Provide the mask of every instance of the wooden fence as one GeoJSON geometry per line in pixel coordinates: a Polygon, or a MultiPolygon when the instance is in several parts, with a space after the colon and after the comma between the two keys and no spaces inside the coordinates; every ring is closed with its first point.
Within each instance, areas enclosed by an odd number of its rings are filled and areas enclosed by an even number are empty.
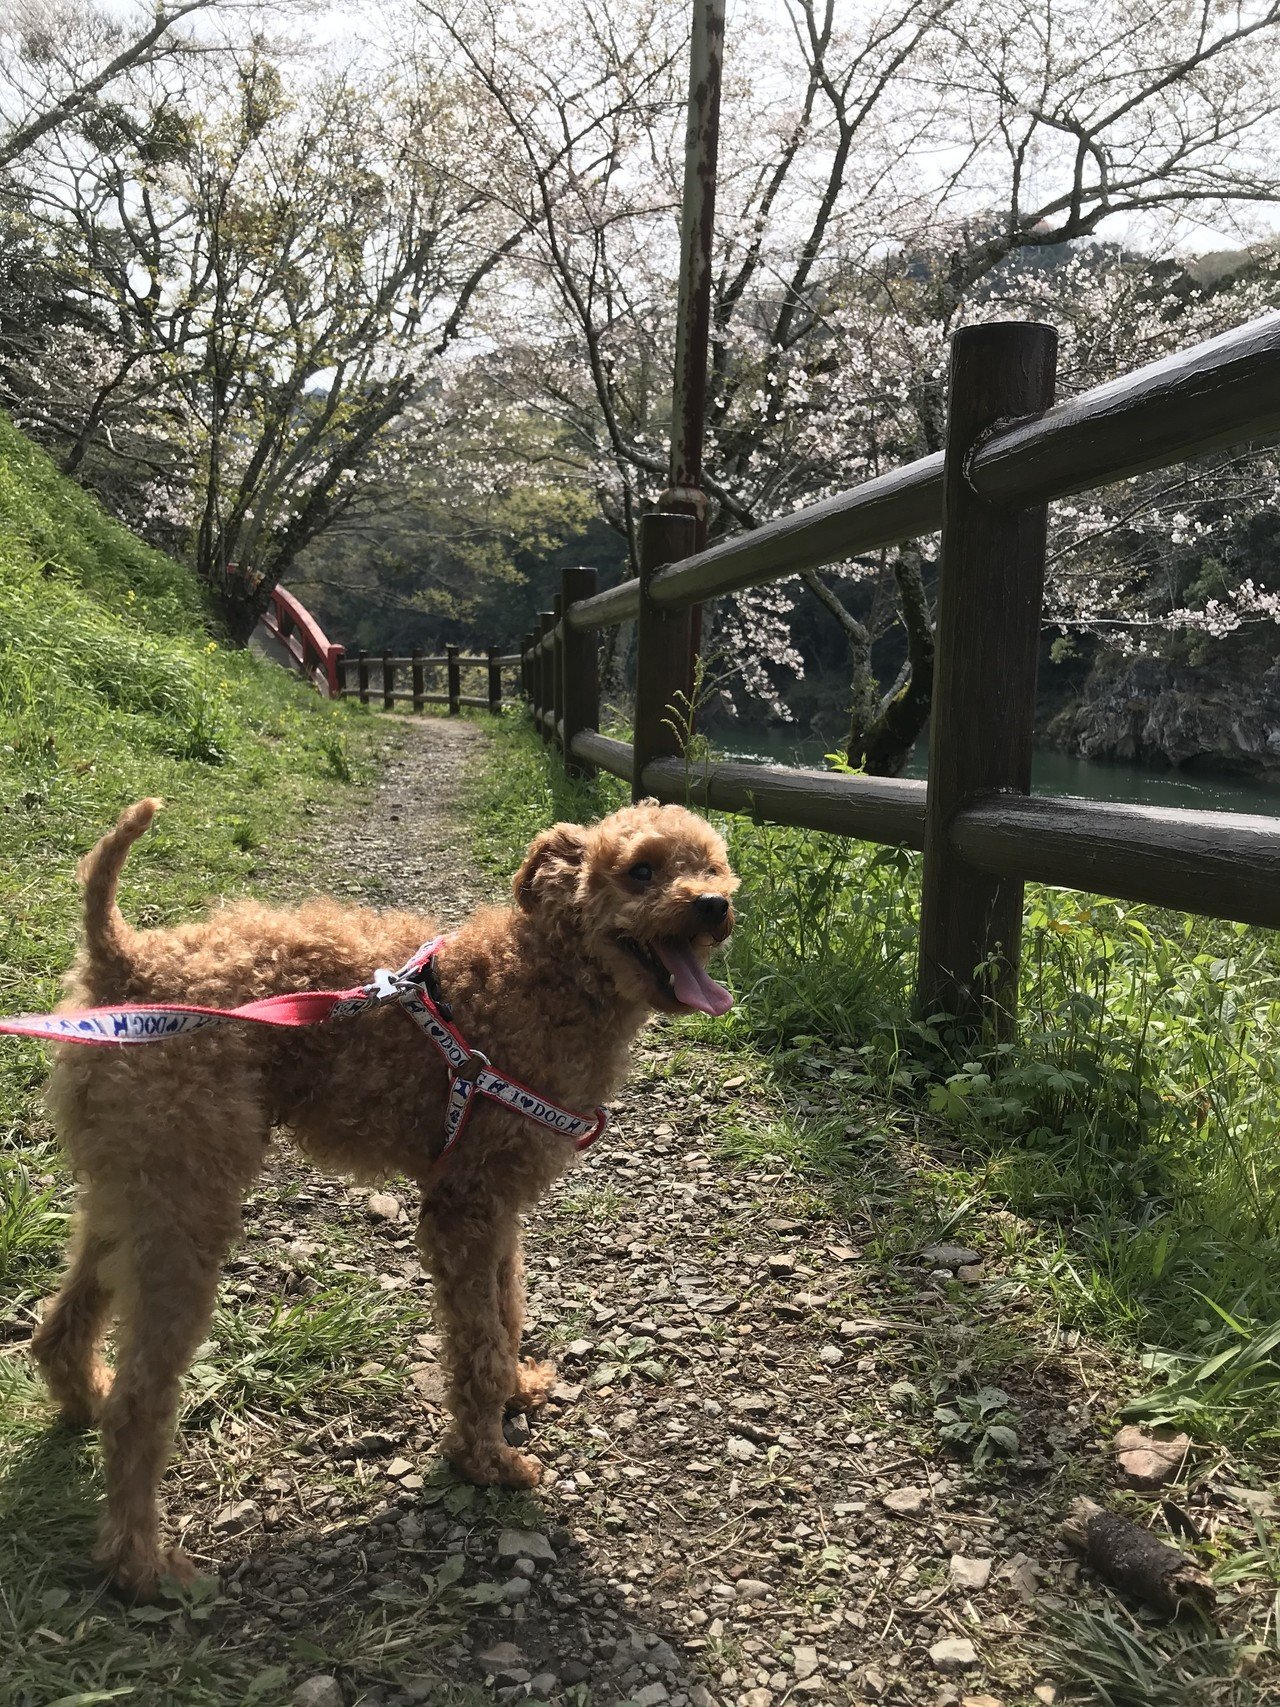
{"type": "Polygon", "coordinates": [[[502,686],[502,670],[521,664],[520,654],[502,654],[493,646],[482,656],[464,655],[458,646],[448,646],[444,654],[428,656],[417,649],[406,655],[356,653],[354,659],[346,656],[337,663],[338,697],[356,697],[362,705],[377,704],[389,711],[398,703],[409,703],[416,713],[430,705],[446,705],[453,716],[463,707],[476,707],[498,714],[504,703],[502,686]],[[483,697],[461,693],[461,673],[463,669],[483,669],[486,673],[486,692],[483,697]],[[427,691],[427,671],[445,670],[446,692],[427,691]],[[406,689],[396,687],[397,676],[410,684],[406,689]]]}
{"type": "Polygon", "coordinates": [[[641,521],[639,577],[598,593],[594,569],[566,569],[561,594],[521,645],[522,690],[544,739],[558,744],[569,767],[584,773],[600,768],[632,782],[633,796],[682,801],[924,851],[917,996],[925,1008],[1013,1024],[1025,879],[1275,928],[1280,926],[1280,822],[1271,818],[1030,796],[1030,773],[1048,505],[1050,501],[1280,431],[1280,315],[1272,315],[1054,406],[1056,336],[1046,325],[1001,322],[962,329],[951,342],[946,450],[698,553],[688,515],[654,513],[641,521]],[[938,531],[942,531],[928,783],[727,762],[686,765],[678,733],[690,694],[695,610],[703,601],[938,531]],[[632,619],[637,621],[636,697],[630,746],[599,733],[598,630],[632,619]]]}

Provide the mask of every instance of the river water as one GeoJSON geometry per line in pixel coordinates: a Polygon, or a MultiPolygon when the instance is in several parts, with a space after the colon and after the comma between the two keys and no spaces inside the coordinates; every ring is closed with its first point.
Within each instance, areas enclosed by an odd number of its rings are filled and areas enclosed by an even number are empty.
{"type": "MultiPolygon", "coordinates": [[[[1222,773],[1151,768],[1120,762],[1103,762],[1072,757],[1051,748],[1037,748],[1033,758],[1032,789],[1039,795],[1071,795],[1098,800],[1127,802],[1156,806],[1280,815],[1280,788],[1251,778],[1222,773]]],[[[822,768],[829,745],[817,738],[789,734],[785,728],[736,726],[716,734],[713,741],[718,754],[727,758],[822,768]]],[[[914,779],[925,777],[927,748],[922,740],[903,774],[914,779]]]]}

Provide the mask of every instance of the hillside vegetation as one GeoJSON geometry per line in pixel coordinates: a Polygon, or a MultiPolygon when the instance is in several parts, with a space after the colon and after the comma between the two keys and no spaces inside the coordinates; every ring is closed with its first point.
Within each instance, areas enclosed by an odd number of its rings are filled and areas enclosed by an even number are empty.
{"type": "Polygon", "coordinates": [[[183,808],[160,821],[137,853],[155,922],[252,875],[254,846],[308,791],[348,773],[343,737],[335,709],[250,654],[225,652],[212,637],[198,584],[189,573],[106,518],[88,496],[58,475],[51,462],[0,416],[0,893],[5,909],[0,998],[6,1007],[52,1000],[54,975],[70,954],[79,905],[71,872],[75,858],[129,800],[157,792],[183,808]],[[178,818],[190,840],[179,844],[178,818]]]}

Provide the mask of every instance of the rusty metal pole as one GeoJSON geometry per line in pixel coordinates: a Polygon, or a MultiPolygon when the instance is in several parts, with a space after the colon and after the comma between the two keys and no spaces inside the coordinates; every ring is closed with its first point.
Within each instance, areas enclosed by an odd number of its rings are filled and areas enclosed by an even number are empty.
{"type": "MultiPolygon", "coordinates": [[[[711,292],[721,89],[725,24],[725,0],[693,0],[688,111],[681,227],[681,257],[673,402],[673,418],[669,486],[658,500],[658,511],[691,514],[696,521],[695,551],[706,545],[706,498],[702,489],[704,436],[710,338],[711,292]]],[[[701,606],[690,610],[689,695],[701,639],[701,606]]]]}

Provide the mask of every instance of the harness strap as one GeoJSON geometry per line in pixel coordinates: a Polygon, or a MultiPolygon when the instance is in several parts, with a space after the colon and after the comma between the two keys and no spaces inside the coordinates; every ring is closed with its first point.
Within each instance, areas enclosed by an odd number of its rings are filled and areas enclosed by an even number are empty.
{"type": "Polygon", "coordinates": [[[464,1132],[478,1095],[483,1095],[527,1119],[574,1141],[577,1151],[588,1149],[607,1128],[608,1116],[604,1107],[587,1117],[545,1098],[523,1083],[496,1070],[482,1052],[472,1050],[428,988],[434,956],[445,940],[442,936],[424,945],[395,973],[379,968],[370,984],[339,992],[302,992],[272,996],[229,1009],[183,1004],[142,1004],[0,1018],[0,1033],[54,1042],[116,1047],[153,1043],[235,1021],[284,1028],[311,1026],[350,1017],[394,999],[441,1053],[449,1075],[444,1144],[435,1165],[440,1166],[464,1132]]]}

